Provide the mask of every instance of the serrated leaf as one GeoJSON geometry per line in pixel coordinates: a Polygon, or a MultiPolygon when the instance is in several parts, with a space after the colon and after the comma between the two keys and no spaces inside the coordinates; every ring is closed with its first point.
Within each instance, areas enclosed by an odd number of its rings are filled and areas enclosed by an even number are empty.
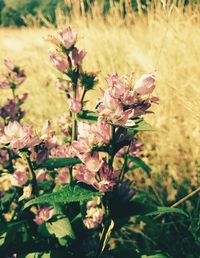
{"type": "Polygon", "coordinates": [[[151,170],[151,169],[144,161],[137,157],[133,157],[129,155],[128,159],[129,157],[129,161],[130,160],[135,163],[135,165],[145,171],[148,175],[149,176],[150,176],[151,170]]]}
{"type": "Polygon", "coordinates": [[[36,169],[41,168],[52,169],[57,168],[61,168],[69,166],[74,166],[72,165],[83,163],[77,158],[51,158],[45,161],[41,164],[34,164],[34,168],[36,169]]]}
{"type": "Polygon", "coordinates": [[[29,201],[24,205],[24,209],[32,205],[39,204],[44,204],[44,203],[48,204],[53,205],[57,203],[62,203],[64,204],[74,202],[86,201],[91,199],[97,196],[102,196],[103,194],[99,192],[91,190],[86,189],[82,187],[79,185],[72,186],[69,184],[65,185],[67,186],[62,187],[59,191],[48,194],[45,194],[29,201]]]}
{"type": "Polygon", "coordinates": [[[98,119],[98,117],[96,113],[97,112],[86,110],[83,111],[77,114],[77,119],[79,120],[81,120],[86,121],[84,120],[91,122],[96,122],[98,119]]]}
{"type": "Polygon", "coordinates": [[[165,214],[174,213],[186,216],[187,218],[188,216],[188,214],[181,209],[177,208],[165,207],[157,207],[155,211],[151,211],[151,212],[145,214],[145,216],[149,216],[160,215],[165,214]]]}

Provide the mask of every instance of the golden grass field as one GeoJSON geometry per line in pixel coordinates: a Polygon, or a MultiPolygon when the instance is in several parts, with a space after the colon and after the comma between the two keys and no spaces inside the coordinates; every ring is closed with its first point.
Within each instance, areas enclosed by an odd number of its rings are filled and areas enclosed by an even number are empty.
{"type": "MultiPolygon", "coordinates": [[[[145,17],[142,15],[130,14],[124,22],[115,15],[111,15],[106,21],[98,16],[93,19],[76,17],[69,23],[79,32],[79,46],[86,49],[88,53],[85,59],[84,67],[91,71],[99,72],[99,86],[104,87],[104,77],[108,74],[116,71],[120,74],[129,74],[133,73],[136,79],[143,73],[157,71],[157,85],[156,94],[160,99],[160,104],[154,108],[156,114],[147,116],[148,121],[156,128],[157,132],[145,133],[144,139],[148,163],[151,164],[155,173],[168,171],[176,179],[187,175],[191,180],[191,184],[196,183],[198,171],[196,162],[200,162],[200,62],[200,17],[197,9],[194,13],[190,10],[184,13],[175,7],[167,10],[150,13],[145,17]]],[[[47,119],[53,119],[66,111],[65,96],[54,87],[56,79],[56,72],[52,67],[49,61],[49,50],[52,46],[44,39],[50,34],[55,34],[57,29],[49,28],[0,28],[0,70],[3,71],[3,58],[9,58],[25,68],[27,73],[27,79],[24,85],[20,87],[19,92],[27,91],[30,95],[25,105],[27,112],[25,121],[40,126],[47,119]]],[[[88,97],[91,101],[91,108],[95,107],[95,101],[98,97],[98,90],[90,93],[88,97]]],[[[9,94],[5,89],[1,93],[0,104],[9,94]]],[[[68,20],[62,23],[69,24],[68,20]]]]}

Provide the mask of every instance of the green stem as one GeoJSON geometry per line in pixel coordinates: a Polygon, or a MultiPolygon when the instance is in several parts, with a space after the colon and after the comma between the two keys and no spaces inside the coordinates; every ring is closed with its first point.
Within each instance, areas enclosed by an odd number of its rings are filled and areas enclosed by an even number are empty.
{"type": "Polygon", "coordinates": [[[37,196],[38,194],[38,189],[36,177],[33,167],[32,163],[29,157],[26,157],[26,159],[29,169],[30,172],[32,177],[31,183],[32,183],[33,190],[33,194],[37,196]]]}
{"type": "Polygon", "coordinates": [[[73,113],[72,118],[73,119],[72,124],[72,135],[71,142],[74,142],[72,141],[77,140],[77,125],[76,114],[73,113]]]}
{"type": "Polygon", "coordinates": [[[9,160],[9,168],[11,173],[15,172],[14,171],[13,162],[12,161],[12,157],[11,150],[9,149],[6,151],[8,152],[9,160]]]}
{"type": "Polygon", "coordinates": [[[123,181],[125,172],[126,172],[127,166],[128,155],[129,153],[130,145],[129,145],[127,150],[125,154],[124,162],[122,168],[119,179],[119,183],[121,183],[123,181]]]}
{"type": "Polygon", "coordinates": [[[14,101],[16,98],[15,89],[12,88],[12,93],[14,101]]]}

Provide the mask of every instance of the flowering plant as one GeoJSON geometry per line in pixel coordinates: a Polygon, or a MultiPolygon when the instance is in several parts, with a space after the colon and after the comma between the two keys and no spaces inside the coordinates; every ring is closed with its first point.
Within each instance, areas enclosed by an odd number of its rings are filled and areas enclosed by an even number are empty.
{"type": "MultiPolygon", "coordinates": [[[[3,75],[3,79],[0,83],[0,89],[12,90],[13,98],[8,100],[0,109],[0,115],[2,119],[0,126],[0,153],[1,177],[9,182],[8,189],[1,190],[1,220],[4,224],[0,232],[0,250],[3,257],[29,257],[28,254],[32,254],[36,257],[74,257],[121,257],[115,243],[109,241],[111,234],[117,236],[119,230],[132,216],[139,215],[152,216],[166,211],[162,206],[162,210],[155,206],[147,207],[141,202],[135,200],[136,191],[133,187],[133,182],[127,177],[127,173],[141,167],[150,177],[150,169],[141,158],[142,145],[137,136],[140,131],[152,130],[151,126],[143,120],[146,114],[153,113],[150,109],[152,104],[158,104],[158,98],[152,95],[154,90],[156,77],[154,73],[144,74],[134,82],[132,77],[120,76],[116,73],[107,76],[105,81],[107,85],[107,89],[101,89],[101,94],[93,111],[87,110],[85,97],[88,91],[92,90],[97,82],[96,74],[84,70],[82,64],[86,54],[86,50],[79,50],[76,45],[79,36],[69,26],[54,36],[50,36],[49,40],[55,45],[55,52],[50,54],[50,61],[58,71],[59,75],[56,85],[66,96],[69,111],[57,121],[61,132],[56,135],[50,121],[46,122],[40,131],[36,131],[29,125],[23,124],[21,120],[25,114],[21,107],[27,97],[27,93],[19,97],[16,93],[17,88],[25,81],[25,72],[8,60],[4,61],[8,71],[3,75]]],[[[167,208],[167,212],[183,212],[177,209],[167,208]]]]}

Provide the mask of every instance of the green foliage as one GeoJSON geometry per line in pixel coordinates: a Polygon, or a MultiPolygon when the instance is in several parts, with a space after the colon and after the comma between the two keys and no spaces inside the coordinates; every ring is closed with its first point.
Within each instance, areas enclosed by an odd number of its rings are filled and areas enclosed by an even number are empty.
{"type": "Polygon", "coordinates": [[[51,158],[45,161],[41,164],[37,164],[35,163],[34,165],[35,169],[41,168],[45,168],[51,170],[51,169],[67,167],[68,166],[73,166],[73,165],[81,163],[81,161],[77,158],[51,158]]]}
{"type": "Polygon", "coordinates": [[[72,239],[75,239],[75,235],[70,222],[68,218],[64,216],[60,215],[58,215],[55,221],[47,222],[43,224],[40,225],[40,229],[41,233],[43,230],[46,234],[47,231],[49,235],[58,238],[62,238],[62,240],[66,239],[66,237],[68,237],[72,239]]]}
{"type": "Polygon", "coordinates": [[[98,120],[98,116],[97,116],[96,112],[87,110],[82,110],[79,114],[78,112],[77,119],[81,121],[81,120],[85,121],[83,120],[91,122],[96,122],[98,120]]]}
{"type": "Polygon", "coordinates": [[[54,205],[58,203],[62,203],[64,204],[74,202],[80,202],[89,200],[97,196],[102,196],[102,193],[91,190],[86,189],[79,185],[72,186],[69,184],[65,185],[67,186],[62,187],[59,191],[48,194],[45,194],[33,199],[29,201],[24,205],[24,209],[32,205],[39,204],[45,204],[54,205]]]}
{"type": "Polygon", "coordinates": [[[133,157],[129,155],[128,158],[130,161],[134,162],[135,166],[134,164],[134,168],[137,167],[139,167],[140,168],[148,174],[148,176],[150,176],[151,170],[151,168],[143,161],[139,158],[137,157],[133,157]]]}
{"type": "Polygon", "coordinates": [[[134,132],[135,131],[155,131],[155,129],[148,123],[143,119],[135,119],[135,125],[130,128],[129,126],[128,131],[128,135],[132,135],[134,132]]]}

